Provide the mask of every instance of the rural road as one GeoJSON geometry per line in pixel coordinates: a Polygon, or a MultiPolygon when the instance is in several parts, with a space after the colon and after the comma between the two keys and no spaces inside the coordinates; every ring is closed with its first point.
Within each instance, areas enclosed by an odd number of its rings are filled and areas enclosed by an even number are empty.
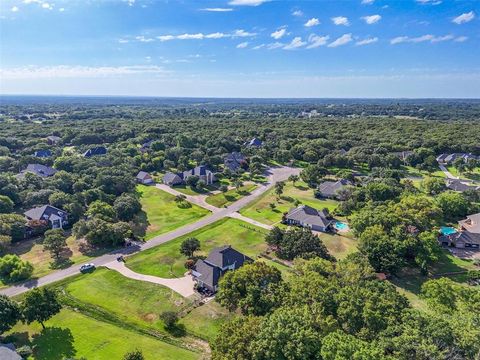
{"type": "Polygon", "coordinates": [[[448,171],[448,169],[443,165],[439,164],[439,167],[444,173],[448,179],[458,179],[458,177],[456,177],[448,171]]]}
{"type": "MultiPolygon", "coordinates": [[[[119,255],[128,255],[149,249],[172,240],[178,237],[185,235],[235,213],[270,189],[276,182],[286,180],[292,174],[298,175],[301,170],[297,168],[285,167],[268,168],[266,175],[269,177],[267,183],[261,185],[249,195],[244,197],[227,207],[216,211],[198,221],[184,226],[167,233],[159,235],[144,243],[138,246],[134,246],[119,249],[93,259],[89,261],[97,266],[103,266],[116,260],[119,255]]],[[[0,294],[11,296],[19,295],[33,288],[53,283],[71,276],[78,274],[81,263],[68,268],[56,271],[37,279],[34,279],[6,288],[0,290],[0,294]]]]}

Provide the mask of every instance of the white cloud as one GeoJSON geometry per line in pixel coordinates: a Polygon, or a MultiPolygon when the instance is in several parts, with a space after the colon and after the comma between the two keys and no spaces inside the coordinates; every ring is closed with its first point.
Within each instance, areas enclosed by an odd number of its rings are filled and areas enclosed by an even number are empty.
{"type": "Polygon", "coordinates": [[[333,48],[344,45],[352,41],[352,34],[348,33],[350,34],[345,34],[338,38],[334,41],[327,46],[333,48]]]}
{"type": "Polygon", "coordinates": [[[128,7],[129,6],[133,6],[135,4],[135,0],[127,0],[128,7]]]}
{"type": "Polygon", "coordinates": [[[458,42],[464,42],[468,40],[468,37],[466,36],[460,36],[458,37],[453,41],[458,42]]]}
{"type": "Polygon", "coordinates": [[[360,46],[366,45],[378,42],[378,37],[374,37],[372,38],[365,38],[367,39],[357,41],[355,45],[360,46]]]}
{"type": "Polygon", "coordinates": [[[280,42],[273,42],[275,43],[271,43],[267,45],[267,48],[271,50],[274,49],[280,48],[285,46],[286,45],[280,42]]]}
{"type": "Polygon", "coordinates": [[[239,44],[236,46],[236,48],[241,49],[245,48],[247,47],[249,43],[247,42],[243,42],[239,44]]]}
{"type": "Polygon", "coordinates": [[[381,20],[382,17],[380,15],[376,14],[377,15],[365,16],[361,18],[368,24],[372,24],[376,23],[381,20]]]}
{"type": "Polygon", "coordinates": [[[65,10],[65,8],[59,8],[59,12],[64,12],[65,10]]]}
{"type": "Polygon", "coordinates": [[[124,43],[128,43],[130,41],[126,39],[118,39],[118,42],[122,44],[124,43]]]}
{"type": "Polygon", "coordinates": [[[336,25],[340,25],[347,26],[349,25],[349,21],[347,17],[341,16],[337,16],[339,17],[333,17],[331,18],[332,22],[336,25]]]}
{"type": "Polygon", "coordinates": [[[362,0],[361,4],[368,5],[370,5],[374,3],[374,0],[362,0]]]}
{"type": "Polygon", "coordinates": [[[206,36],[202,33],[198,33],[194,34],[185,33],[185,34],[178,35],[176,38],[180,40],[200,40],[204,38],[206,36]]]}
{"type": "Polygon", "coordinates": [[[53,4],[49,4],[48,2],[45,2],[41,4],[41,6],[43,9],[52,10],[53,8],[53,4]]]}
{"type": "Polygon", "coordinates": [[[422,5],[438,5],[442,3],[442,1],[440,0],[415,0],[422,5]]]}
{"type": "Polygon", "coordinates": [[[205,38],[210,39],[218,39],[226,37],[226,34],[219,32],[215,32],[217,33],[213,33],[205,35],[205,38]]]}
{"type": "Polygon", "coordinates": [[[155,37],[162,42],[167,41],[174,40],[176,37],[172,35],[163,35],[155,37]]]}
{"type": "Polygon", "coordinates": [[[281,28],[272,33],[271,32],[271,37],[277,40],[278,40],[285,36],[287,31],[285,27],[281,28]]]}
{"type": "Polygon", "coordinates": [[[142,35],[140,36],[136,36],[135,39],[141,42],[147,42],[145,43],[152,42],[155,40],[152,38],[146,38],[146,37],[142,35]]]}
{"type": "Polygon", "coordinates": [[[229,3],[230,5],[239,6],[258,6],[270,0],[231,0],[229,3]]]}
{"type": "Polygon", "coordinates": [[[265,44],[262,44],[258,45],[252,48],[252,50],[257,50],[261,49],[265,47],[265,44]]]}
{"type": "Polygon", "coordinates": [[[230,12],[234,10],[231,8],[203,8],[202,11],[215,12],[230,12]]]}
{"type": "Polygon", "coordinates": [[[318,36],[314,34],[311,34],[308,39],[309,43],[309,45],[305,48],[310,49],[311,49],[326,45],[328,40],[329,40],[329,36],[318,36]]]}
{"type": "Polygon", "coordinates": [[[312,18],[308,20],[304,25],[306,27],[311,27],[316,26],[320,24],[320,21],[316,18],[312,18]]]}
{"type": "Polygon", "coordinates": [[[233,37],[251,37],[256,35],[256,33],[251,33],[246,31],[242,29],[238,29],[240,30],[235,30],[234,34],[233,32],[233,37]]]}
{"type": "Polygon", "coordinates": [[[51,78],[90,78],[120,76],[142,74],[162,74],[169,73],[163,68],[158,66],[142,65],[129,66],[107,67],[71,66],[62,65],[58,66],[34,66],[0,69],[0,77],[6,79],[28,79],[51,78]]]}
{"type": "Polygon", "coordinates": [[[12,12],[18,12],[19,10],[20,9],[16,6],[13,6],[11,9],[12,12]]]}
{"type": "Polygon", "coordinates": [[[453,22],[457,24],[460,24],[467,23],[474,19],[475,17],[475,13],[472,11],[471,11],[467,13],[464,13],[454,18],[452,21],[453,22]]]}
{"type": "Polygon", "coordinates": [[[302,41],[301,37],[295,37],[291,42],[283,47],[283,49],[287,50],[291,50],[299,48],[307,44],[306,42],[302,41]]]}
{"type": "Polygon", "coordinates": [[[292,15],[295,16],[300,17],[304,15],[302,11],[300,10],[296,10],[292,12],[292,15]]]}
{"type": "Polygon", "coordinates": [[[450,34],[442,36],[435,36],[430,34],[426,34],[418,37],[415,37],[411,38],[407,36],[401,36],[391,39],[390,43],[394,45],[396,44],[405,43],[418,43],[427,42],[434,43],[448,41],[453,40],[457,41],[456,40],[454,36],[450,34]]]}

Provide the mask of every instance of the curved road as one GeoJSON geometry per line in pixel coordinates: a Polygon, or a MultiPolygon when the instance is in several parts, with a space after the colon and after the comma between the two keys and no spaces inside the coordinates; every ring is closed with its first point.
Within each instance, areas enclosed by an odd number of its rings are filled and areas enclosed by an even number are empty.
{"type": "MultiPolygon", "coordinates": [[[[261,185],[249,195],[240,199],[226,208],[223,208],[203,218],[196,222],[189,224],[167,233],[158,236],[138,246],[134,246],[127,248],[122,248],[93,259],[90,262],[94,263],[97,268],[115,260],[120,255],[127,255],[146,250],[172,240],[178,237],[189,233],[215,222],[236,212],[260,196],[272,187],[276,182],[285,180],[292,174],[299,175],[300,169],[288,167],[278,167],[267,169],[268,180],[267,183],[261,185]]],[[[49,284],[77,274],[79,273],[80,264],[71,267],[53,272],[41,278],[29,280],[23,283],[0,290],[0,294],[10,296],[14,296],[26,292],[32,288],[49,284]]]]}

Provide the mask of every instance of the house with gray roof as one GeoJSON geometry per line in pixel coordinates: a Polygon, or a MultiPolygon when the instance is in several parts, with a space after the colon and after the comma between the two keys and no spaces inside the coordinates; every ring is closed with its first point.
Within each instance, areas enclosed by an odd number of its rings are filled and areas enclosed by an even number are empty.
{"type": "Polygon", "coordinates": [[[242,154],[239,152],[233,152],[231,153],[226,155],[224,159],[224,163],[225,169],[229,169],[230,171],[235,172],[239,170],[241,167],[246,165],[246,157],[242,154]]]}
{"type": "Polygon", "coordinates": [[[34,156],[40,158],[47,158],[52,156],[52,154],[50,150],[46,149],[47,150],[38,150],[34,152],[34,156]]]}
{"type": "Polygon", "coordinates": [[[254,138],[252,139],[246,143],[244,144],[248,147],[260,147],[264,144],[263,143],[261,140],[257,138],[254,138]]]}
{"type": "Polygon", "coordinates": [[[22,358],[16,351],[16,350],[15,346],[11,343],[4,344],[0,343],[0,359],[3,360],[22,360],[22,358]]]}
{"type": "Polygon", "coordinates": [[[44,205],[44,206],[32,208],[24,213],[25,216],[28,221],[43,221],[47,223],[52,229],[61,229],[68,224],[68,213],[53,206],[49,205],[44,205]]]}
{"type": "Polygon", "coordinates": [[[436,159],[439,163],[447,165],[451,165],[457,159],[462,158],[465,163],[470,161],[473,160],[478,160],[480,156],[477,156],[471,153],[453,153],[449,154],[443,154],[439,155],[436,159]]]}
{"type": "Polygon", "coordinates": [[[458,192],[463,192],[471,190],[480,190],[480,186],[474,186],[466,184],[460,180],[458,179],[447,179],[446,182],[446,187],[451,190],[458,192]]]}
{"type": "Polygon", "coordinates": [[[337,199],[338,197],[339,192],[347,186],[351,186],[352,184],[351,182],[345,179],[341,179],[337,181],[326,181],[321,183],[318,187],[318,191],[315,192],[316,196],[323,198],[337,199]]]}
{"type": "Polygon", "coordinates": [[[183,174],[181,173],[178,174],[170,172],[168,172],[163,176],[162,181],[163,183],[170,186],[180,185],[184,183],[183,178],[183,174]]]}
{"type": "Polygon", "coordinates": [[[106,155],[107,153],[107,149],[103,146],[99,146],[97,147],[91,148],[84,152],[83,155],[84,157],[88,157],[106,155]]]}
{"type": "Polygon", "coordinates": [[[480,250],[480,213],[476,214],[470,215],[465,219],[458,222],[459,225],[458,232],[448,236],[440,236],[439,240],[442,244],[457,248],[473,250],[480,250]]]}
{"type": "Polygon", "coordinates": [[[333,224],[333,220],[330,219],[330,215],[326,209],[318,210],[307,205],[300,205],[300,206],[289,211],[284,217],[284,222],[289,225],[294,225],[303,227],[308,228],[315,231],[328,232],[331,228],[333,224]]]}
{"type": "Polygon", "coordinates": [[[49,136],[45,139],[47,139],[47,143],[50,145],[57,145],[62,139],[60,137],[52,135],[53,136],[49,136]]]}
{"type": "Polygon", "coordinates": [[[139,172],[136,177],[136,181],[139,183],[147,185],[148,184],[152,184],[154,181],[152,177],[149,173],[143,171],[139,171],[139,172]]]}
{"type": "Polygon", "coordinates": [[[201,288],[206,289],[214,293],[218,290],[218,283],[221,277],[229,270],[236,270],[242,266],[247,262],[253,262],[253,260],[247,256],[234,249],[229,244],[224,246],[215,248],[211,251],[206,259],[201,259],[196,262],[194,267],[192,270],[192,274],[193,278],[196,283],[197,288],[201,288]]]}
{"type": "Polygon", "coordinates": [[[209,170],[207,166],[201,165],[189,170],[179,173],[167,172],[162,179],[163,183],[169,185],[169,186],[185,184],[188,177],[193,176],[198,176],[199,179],[204,181],[208,185],[210,185],[217,180],[213,172],[209,170]]]}
{"type": "Polygon", "coordinates": [[[40,164],[28,164],[26,169],[22,170],[20,175],[24,175],[26,172],[33,173],[41,177],[49,177],[54,175],[54,174],[58,171],[50,167],[40,164]]]}

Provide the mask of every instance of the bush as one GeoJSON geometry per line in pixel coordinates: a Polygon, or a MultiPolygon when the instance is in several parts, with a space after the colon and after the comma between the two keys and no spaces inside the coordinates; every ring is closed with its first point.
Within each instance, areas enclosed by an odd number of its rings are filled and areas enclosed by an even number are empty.
{"type": "Polygon", "coordinates": [[[177,314],[173,311],[164,311],[160,316],[160,318],[163,322],[167,330],[171,330],[174,329],[178,320],[178,318],[177,314]]]}
{"type": "Polygon", "coordinates": [[[194,267],[195,263],[195,261],[191,259],[190,259],[186,260],[186,261],[184,265],[186,269],[190,270],[194,267]]]}
{"type": "Polygon", "coordinates": [[[16,349],[16,351],[21,357],[25,359],[32,355],[33,353],[33,352],[30,346],[26,345],[25,345],[16,349]]]}
{"type": "Polygon", "coordinates": [[[26,279],[30,277],[33,271],[33,267],[30,263],[26,261],[22,261],[17,255],[6,255],[0,259],[0,278],[5,282],[15,282],[20,281],[26,279]]]}

